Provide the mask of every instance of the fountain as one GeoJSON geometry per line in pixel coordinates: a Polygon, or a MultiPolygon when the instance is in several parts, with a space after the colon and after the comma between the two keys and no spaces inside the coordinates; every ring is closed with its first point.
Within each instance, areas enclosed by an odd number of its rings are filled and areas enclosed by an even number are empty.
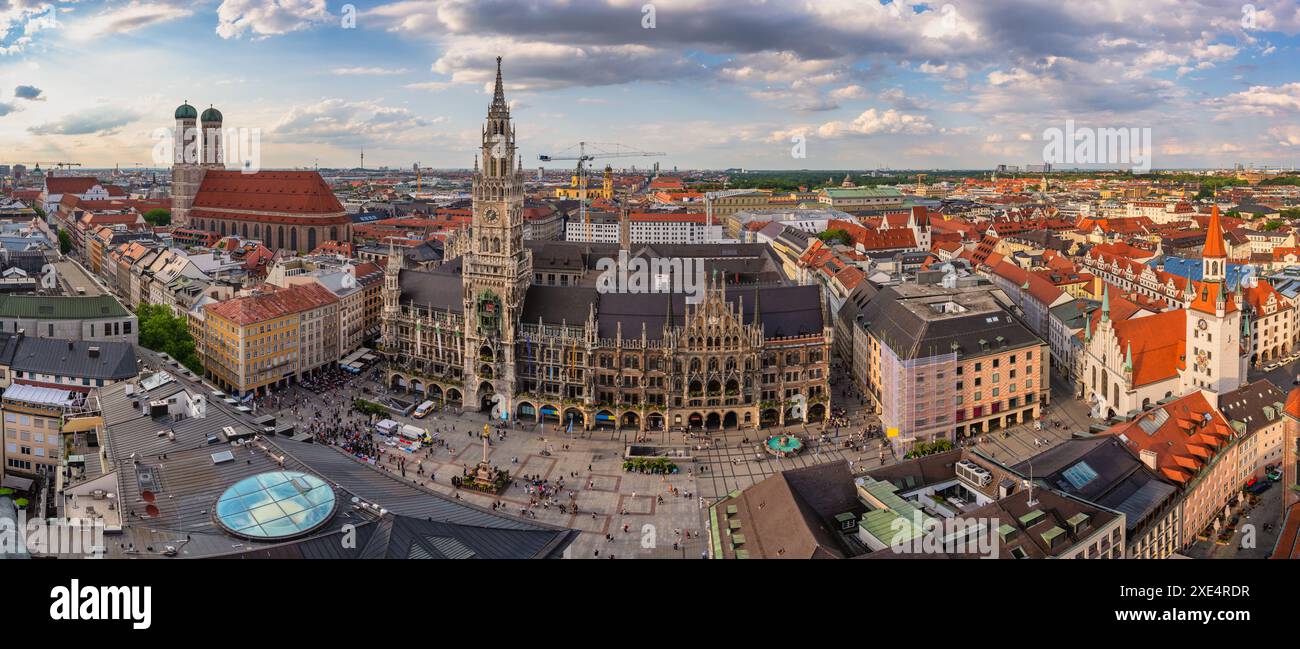
{"type": "Polygon", "coordinates": [[[769,437],[763,447],[770,453],[778,457],[785,457],[795,455],[802,451],[805,445],[803,440],[797,436],[788,434],[783,434],[779,435],[773,435],[769,437]]]}

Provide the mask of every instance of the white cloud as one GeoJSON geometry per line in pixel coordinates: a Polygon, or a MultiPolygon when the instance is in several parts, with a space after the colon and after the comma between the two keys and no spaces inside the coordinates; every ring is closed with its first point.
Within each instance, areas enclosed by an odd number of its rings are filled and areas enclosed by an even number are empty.
{"type": "Polygon", "coordinates": [[[833,90],[829,94],[830,98],[840,101],[865,99],[869,96],[866,88],[860,85],[854,84],[833,90]]]}
{"type": "Polygon", "coordinates": [[[420,116],[408,109],[385,106],[378,100],[353,101],[337,98],[327,98],[316,103],[291,107],[269,131],[275,141],[378,144],[385,143],[402,145],[433,135],[427,127],[436,122],[420,116]]]}
{"type": "Polygon", "coordinates": [[[138,0],[133,0],[129,4],[104,9],[93,15],[71,22],[67,31],[70,38],[80,41],[86,41],[109,35],[125,33],[192,15],[193,11],[188,6],[174,2],[142,2],[138,0]]]}
{"type": "Polygon", "coordinates": [[[489,91],[494,80],[496,57],[501,56],[507,69],[506,79],[508,90],[547,90],[566,87],[614,85],[640,81],[662,81],[687,79],[701,71],[700,67],[676,56],[666,55],[653,48],[638,44],[594,46],[518,40],[500,37],[456,36],[445,40],[442,55],[430,66],[433,73],[449,77],[454,84],[476,84],[489,91]]]}
{"type": "Polygon", "coordinates": [[[923,134],[931,132],[935,129],[926,117],[902,113],[893,109],[881,111],[872,108],[863,112],[851,122],[837,121],[828,122],[818,127],[817,133],[820,137],[829,138],[854,135],[863,136],[898,133],[923,134]]]}
{"type": "Polygon", "coordinates": [[[1269,129],[1268,134],[1276,143],[1278,146],[1287,147],[1300,147],[1300,127],[1294,126],[1284,126],[1269,129]]]}
{"type": "Polygon", "coordinates": [[[241,38],[246,34],[251,34],[254,39],[261,39],[274,35],[279,35],[311,28],[335,19],[327,9],[325,0],[224,0],[217,10],[218,24],[215,32],[224,39],[241,38]]]}
{"type": "Polygon", "coordinates": [[[1209,105],[1229,113],[1243,113],[1273,115],[1300,111],[1300,81],[1274,86],[1255,85],[1246,90],[1223,97],[1210,100],[1209,105]]]}

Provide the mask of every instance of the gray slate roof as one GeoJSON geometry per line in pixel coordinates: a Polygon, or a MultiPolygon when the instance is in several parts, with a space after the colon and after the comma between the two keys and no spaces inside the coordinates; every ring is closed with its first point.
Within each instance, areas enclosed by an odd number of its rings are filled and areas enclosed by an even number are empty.
{"type": "Polygon", "coordinates": [[[123,342],[73,341],[49,338],[36,338],[3,332],[0,336],[0,364],[6,364],[15,371],[66,376],[96,380],[123,380],[137,375],[137,365],[134,344],[123,342]],[[97,356],[91,357],[91,347],[97,348],[97,356]]]}
{"type": "Polygon", "coordinates": [[[1106,508],[1125,512],[1127,529],[1133,530],[1147,523],[1147,517],[1158,510],[1174,496],[1176,489],[1147,468],[1115,436],[1099,436],[1085,439],[1070,439],[1011,468],[1022,475],[1030,476],[1031,466],[1034,480],[1106,508]],[[1078,476],[1096,476],[1083,483],[1078,476]]]}

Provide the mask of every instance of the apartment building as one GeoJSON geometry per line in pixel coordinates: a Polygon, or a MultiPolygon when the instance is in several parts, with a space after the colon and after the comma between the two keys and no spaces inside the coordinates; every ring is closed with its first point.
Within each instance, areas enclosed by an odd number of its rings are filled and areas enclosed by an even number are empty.
{"type": "Polygon", "coordinates": [[[1243,483],[1251,478],[1263,479],[1268,466],[1280,466],[1285,459],[1286,421],[1284,413],[1287,394],[1266,379],[1261,379],[1220,396],[1220,410],[1229,423],[1242,437],[1242,448],[1239,454],[1239,478],[1243,483]]]}
{"type": "Polygon", "coordinates": [[[876,407],[889,440],[899,455],[915,444],[943,439],[954,441],[1035,419],[1050,398],[1050,350],[1046,343],[1006,310],[1007,297],[998,290],[985,285],[956,288],[922,284],[902,284],[883,288],[863,305],[852,326],[863,329],[865,348],[855,348],[852,354],[864,356],[863,389],[876,407]]]}
{"type": "Polygon", "coordinates": [[[1244,482],[1239,458],[1244,434],[1231,425],[1221,412],[1214,407],[1202,390],[1194,392],[1147,411],[1135,419],[1111,427],[1103,434],[1115,436],[1151,470],[1176,486],[1181,494],[1180,543],[1184,547],[1202,534],[1209,534],[1220,529],[1230,515],[1230,502],[1238,493],[1244,482]]]}
{"type": "Polygon", "coordinates": [[[375,263],[354,264],[335,256],[315,256],[304,258],[287,258],[279,261],[268,272],[267,283],[284,288],[314,282],[326,288],[338,298],[339,332],[339,357],[345,356],[379,334],[381,324],[383,272],[375,263]]]}
{"type": "Polygon", "coordinates": [[[64,458],[62,428],[65,417],[87,412],[87,394],[69,390],[28,385],[15,385],[5,390],[0,400],[0,408],[3,412],[3,474],[30,477],[57,470],[64,458]]]}
{"type": "Polygon", "coordinates": [[[204,314],[194,329],[201,340],[196,342],[207,376],[235,395],[262,394],[276,387],[287,385],[337,361],[339,357],[339,299],[325,287],[313,282],[274,290],[258,290],[249,295],[202,306],[204,314]]]}

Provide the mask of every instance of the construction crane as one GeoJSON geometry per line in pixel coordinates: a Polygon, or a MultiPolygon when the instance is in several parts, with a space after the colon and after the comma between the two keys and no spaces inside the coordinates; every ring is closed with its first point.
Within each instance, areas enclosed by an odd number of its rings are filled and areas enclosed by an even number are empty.
{"type": "Polygon", "coordinates": [[[35,162],[35,171],[40,171],[40,164],[46,164],[48,169],[49,166],[53,166],[61,170],[66,169],[64,168],[79,167],[83,165],[81,163],[69,162],[35,162]]]}
{"type": "MultiPolygon", "coordinates": [[[[636,150],[621,144],[608,144],[585,142],[579,142],[577,146],[578,155],[554,155],[543,154],[539,155],[539,160],[543,162],[560,161],[576,161],[576,175],[579,183],[580,201],[580,217],[583,224],[584,238],[589,243],[591,238],[589,218],[587,212],[587,204],[588,167],[587,162],[598,159],[626,157],[653,157],[667,155],[662,152],[649,152],[636,150]],[[589,146],[593,149],[593,153],[586,152],[589,146]],[[612,147],[611,151],[601,147],[612,147]]],[[[570,147],[566,151],[570,151],[575,147],[570,147]]]]}

